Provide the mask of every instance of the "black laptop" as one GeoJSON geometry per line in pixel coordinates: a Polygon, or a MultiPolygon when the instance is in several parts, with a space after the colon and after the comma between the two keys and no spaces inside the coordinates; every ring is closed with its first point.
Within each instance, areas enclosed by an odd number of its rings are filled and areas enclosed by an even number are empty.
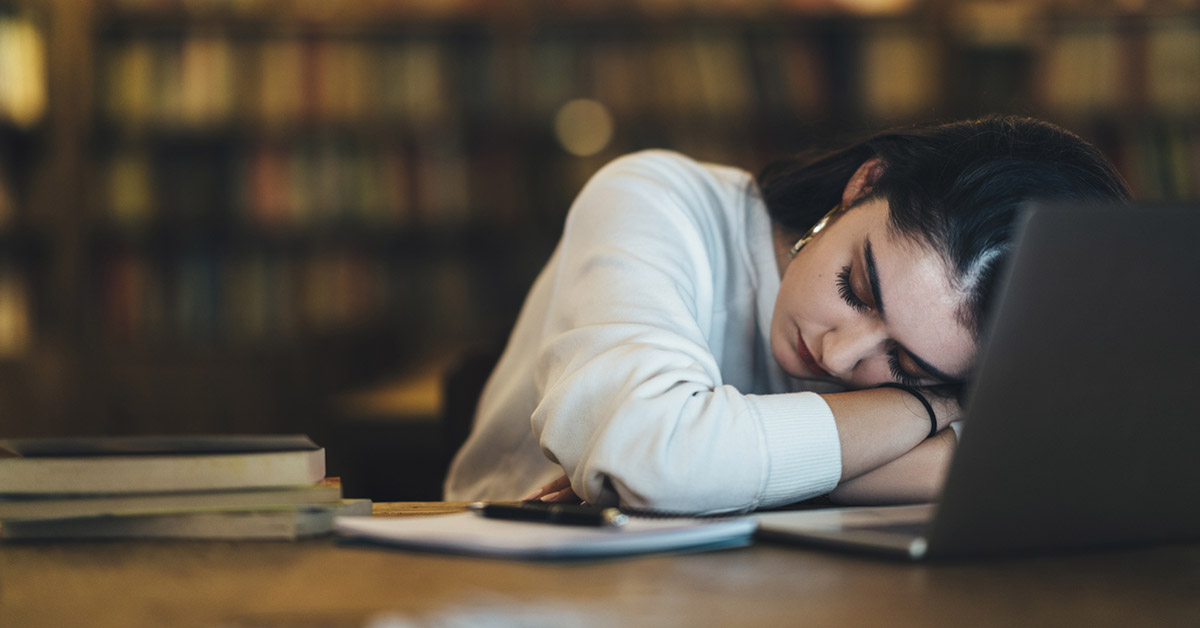
{"type": "Polygon", "coordinates": [[[887,553],[916,559],[1200,540],[1200,207],[1048,207],[1031,209],[1017,227],[1016,246],[981,353],[960,440],[941,498],[936,504],[760,513],[759,537],[887,553]]]}

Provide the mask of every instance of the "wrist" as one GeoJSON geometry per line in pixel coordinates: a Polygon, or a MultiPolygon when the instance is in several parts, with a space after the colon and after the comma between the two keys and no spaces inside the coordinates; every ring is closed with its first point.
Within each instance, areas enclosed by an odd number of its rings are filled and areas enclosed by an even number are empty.
{"type": "MultiPolygon", "coordinates": [[[[887,382],[877,386],[877,388],[892,388],[901,391],[911,398],[916,400],[920,405],[923,410],[926,417],[928,428],[928,432],[926,438],[934,437],[948,422],[944,424],[940,422],[938,414],[933,404],[929,399],[932,395],[927,391],[922,391],[913,387],[898,383],[891,382],[887,382]]],[[[922,410],[914,410],[919,414],[922,410]]]]}

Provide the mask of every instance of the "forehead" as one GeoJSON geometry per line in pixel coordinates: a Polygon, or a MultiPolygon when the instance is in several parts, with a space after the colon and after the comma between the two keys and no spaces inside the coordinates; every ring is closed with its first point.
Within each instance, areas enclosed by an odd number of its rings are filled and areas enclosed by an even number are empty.
{"type": "Polygon", "coordinates": [[[869,241],[875,268],[889,337],[933,366],[951,375],[965,375],[973,362],[976,346],[974,334],[960,319],[965,297],[955,286],[952,268],[943,256],[926,242],[897,232],[890,224],[886,200],[876,199],[848,213],[847,218],[860,211],[860,220],[854,221],[858,233],[847,235],[861,240],[854,254],[866,266],[866,245],[869,241]]]}

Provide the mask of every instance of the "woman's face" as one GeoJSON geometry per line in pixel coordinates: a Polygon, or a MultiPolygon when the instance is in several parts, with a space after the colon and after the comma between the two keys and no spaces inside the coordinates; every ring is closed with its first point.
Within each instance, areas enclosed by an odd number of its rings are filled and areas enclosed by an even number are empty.
{"type": "Polygon", "coordinates": [[[890,231],[886,199],[872,199],[842,213],[782,268],[781,288],[775,306],[770,339],[773,356],[785,371],[795,377],[833,377],[856,389],[894,381],[916,386],[962,382],[973,362],[976,348],[973,333],[958,319],[963,297],[952,286],[949,266],[931,247],[890,231]]]}

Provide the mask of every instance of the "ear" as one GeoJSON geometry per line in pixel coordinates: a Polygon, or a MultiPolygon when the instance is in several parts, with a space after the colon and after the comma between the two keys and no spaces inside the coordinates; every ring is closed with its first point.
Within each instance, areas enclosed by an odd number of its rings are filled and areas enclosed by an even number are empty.
{"type": "Polygon", "coordinates": [[[852,176],[844,189],[842,200],[843,206],[848,207],[860,198],[870,192],[885,169],[882,160],[876,157],[865,161],[852,176]]]}

